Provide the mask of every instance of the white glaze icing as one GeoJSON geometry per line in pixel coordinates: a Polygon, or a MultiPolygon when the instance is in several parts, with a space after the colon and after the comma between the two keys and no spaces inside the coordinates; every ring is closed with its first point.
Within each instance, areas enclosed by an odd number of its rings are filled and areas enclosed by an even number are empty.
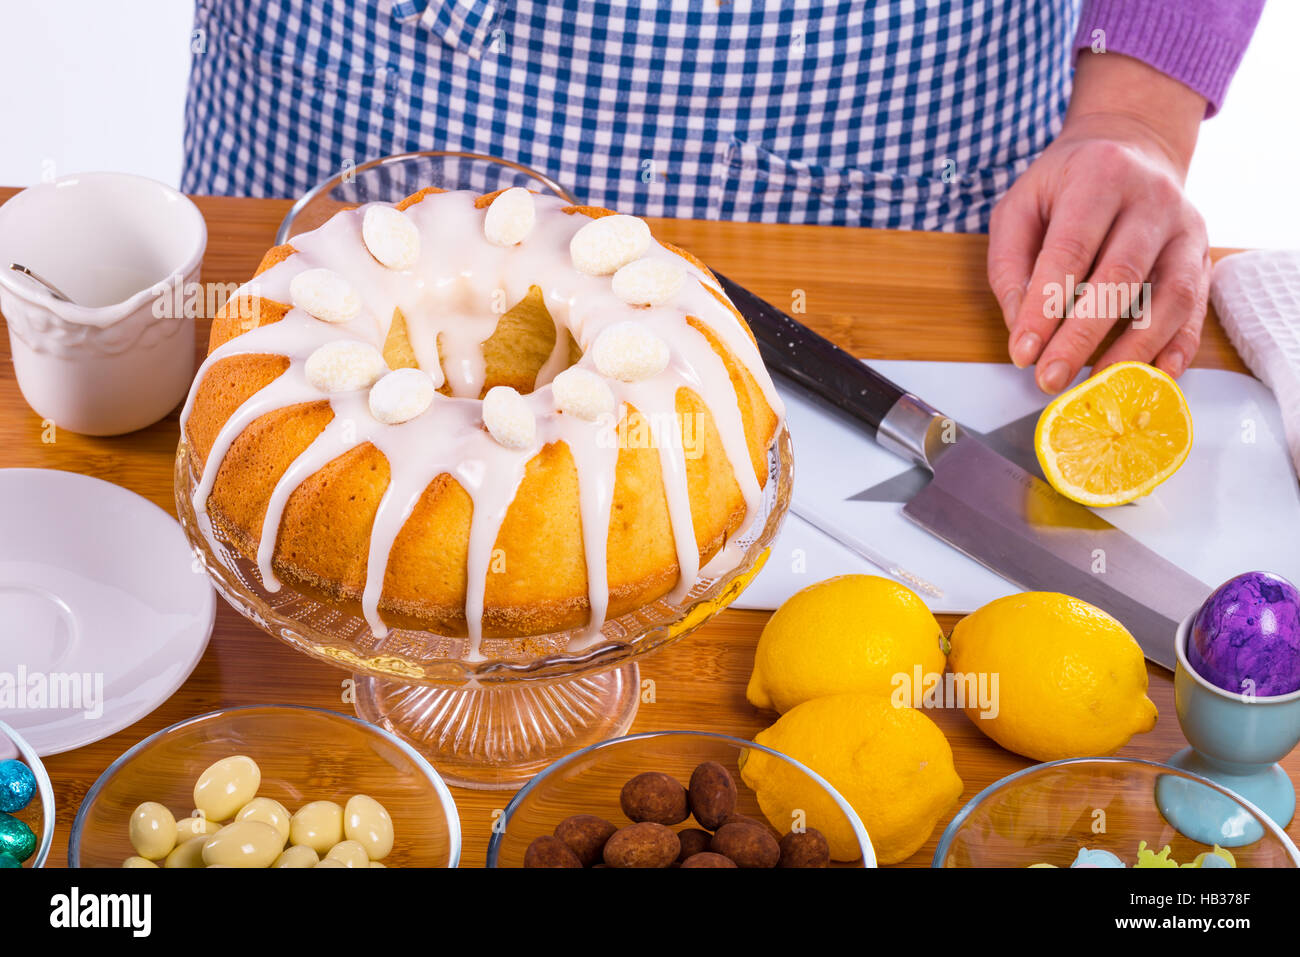
{"type": "Polygon", "coordinates": [[[574,267],[569,251],[574,235],[592,219],[563,212],[564,202],[549,196],[535,196],[536,222],[517,245],[497,246],[484,237],[485,210],[476,208],[472,192],[432,193],[405,212],[420,234],[416,262],[401,272],[386,268],[368,252],[361,229],[368,206],[339,213],[320,228],[292,239],[296,252],[237,291],[288,304],[292,279],[308,269],[329,269],[346,280],[362,304],[359,314],[343,323],[323,323],[295,306],[282,319],[239,335],[212,352],[200,369],[181,417],[184,429],[200,384],[210,367],[233,354],[274,354],[290,360],[286,372],[245,401],[218,432],[193,496],[203,533],[213,538],[205,505],[232,442],[257,418],[279,408],[323,400],[330,402],[335,418],[281,476],[268,503],[257,552],[259,571],[268,590],[279,590],[271,562],[285,506],[300,484],[335,458],[369,441],[389,462],[390,478],[372,527],[362,608],[371,629],[380,637],[388,631],[378,611],[391,547],[427,487],[441,473],[450,473],[472,499],[465,606],[471,661],[479,658],[486,587],[499,530],[531,458],[550,443],[565,442],[575,462],[591,612],[585,638],[597,636],[608,606],[606,548],[618,453],[617,418],[587,419],[560,411],[550,383],[568,364],[567,329],[584,354],[579,366],[597,375],[590,352],[599,334],[613,323],[635,318],[667,343],[670,361],[663,371],[637,383],[605,378],[621,417],[630,403],[645,416],[659,456],[680,573],[672,598],[679,601],[697,581],[700,565],[686,479],[686,450],[675,415],[676,393],[683,385],[696,391],[710,411],[747,507],[746,527],[758,510],[761,492],[750,462],[739,404],[723,361],[686,317],[696,317],[747,368],[778,417],[784,410],[748,332],[735,314],[709,291],[719,289],[710,276],[655,241],[639,255],[666,260],[689,276],[668,303],[632,307],[613,294],[610,275],[590,275],[574,267]],[[482,344],[494,331],[501,312],[488,304],[520,301],[536,285],[557,327],[556,344],[537,377],[535,390],[522,398],[536,419],[536,440],[524,449],[504,448],[483,427],[481,401],[485,372],[482,344]],[[408,421],[387,425],[370,414],[366,391],[323,393],[302,374],[305,361],[319,345],[346,337],[381,347],[400,308],[416,359],[438,387],[447,382],[452,395],[437,394],[426,410],[408,421]]]}

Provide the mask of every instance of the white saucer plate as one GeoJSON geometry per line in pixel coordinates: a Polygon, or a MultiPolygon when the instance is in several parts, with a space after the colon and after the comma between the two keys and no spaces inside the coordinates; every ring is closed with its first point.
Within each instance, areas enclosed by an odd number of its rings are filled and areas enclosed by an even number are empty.
{"type": "Polygon", "coordinates": [[[216,596],[176,520],[145,498],[111,483],[67,471],[34,469],[0,469],[0,717],[16,729],[42,757],[71,750],[108,737],[152,712],[185,682],[203,655],[213,628],[216,596]]]}

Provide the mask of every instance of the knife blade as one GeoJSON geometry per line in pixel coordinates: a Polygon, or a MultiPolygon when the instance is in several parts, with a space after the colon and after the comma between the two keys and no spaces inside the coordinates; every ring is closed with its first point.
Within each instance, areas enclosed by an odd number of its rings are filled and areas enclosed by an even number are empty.
{"type": "Polygon", "coordinates": [[[836,522],[805,503],[792,499],[789,508],[790,513],[869,563],[918,592],[923,592],[941,600],[945,595],[937,586],[886,557],[836,522]]]}
{"type": "Polygon", "coordinates": [[[1063,592],[1089,602],[1114,616],[1132,633],[1148,659],[1172,671],[1176,666],[1175,635],[1180,622],[1199,606],[1212,589],[1088,509],[1058,493],[1050,485],[993,450],[961,428],[960,424],[878,373],[842,349],[726,277],[715,273],[724,291],[748,321],[767,367],[864,426],[882,447],[932,472],[932,480],[903,507],[904,514],[919,526],[1023,589],[1063,592]]]}

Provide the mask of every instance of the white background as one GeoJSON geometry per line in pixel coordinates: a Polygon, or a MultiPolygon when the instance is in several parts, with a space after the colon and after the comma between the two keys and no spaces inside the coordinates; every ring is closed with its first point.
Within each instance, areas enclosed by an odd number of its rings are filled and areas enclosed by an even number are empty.
{"type": "MultiPolygon", "coordinates": [[[[177,185],[181,166],[181,138],[193,6],[188,0],[0,0],[0,185],[23,186],[41,180],[43,172],[57,175],[93,169],[131,171],[177,185]]],[[[1187,187],[1207,220],[1214,245],[1300,248],[1300,114],[1294,97],[1300,92],[1300,58],[1294,44],[1300,33],[1300,4],[1294,0],[1270,0],[1221,114],[1205,124],[1187,187]]]]}

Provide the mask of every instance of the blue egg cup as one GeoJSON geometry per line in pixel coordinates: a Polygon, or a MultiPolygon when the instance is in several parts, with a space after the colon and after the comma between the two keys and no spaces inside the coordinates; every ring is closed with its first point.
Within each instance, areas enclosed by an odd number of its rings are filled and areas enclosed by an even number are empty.
{"type": "MultiPolygon", "coordinates": [[[[1176,637],[1175,705],[1179,723],[1191,746],[1176,753],[1167,763],[1211,780],[1248,800],[1284,829],[1290,823],[1296,808],[1296,791],[1287,773],[1276,763],[1300,743],[1300,691],[1285,695],[1257,697],[1227,691],[1210,684],[1193,669],[1185,655],[1193,614],[1180,625],[1176,637]]],[[[1263,838],[1263,828],[1228,799],[1195,782],[1170,776],[1156,782],[1156,800],[1164,817],[1181,833],[1201,843],[1232,847],[1251,844],[1263,838]]]]}

